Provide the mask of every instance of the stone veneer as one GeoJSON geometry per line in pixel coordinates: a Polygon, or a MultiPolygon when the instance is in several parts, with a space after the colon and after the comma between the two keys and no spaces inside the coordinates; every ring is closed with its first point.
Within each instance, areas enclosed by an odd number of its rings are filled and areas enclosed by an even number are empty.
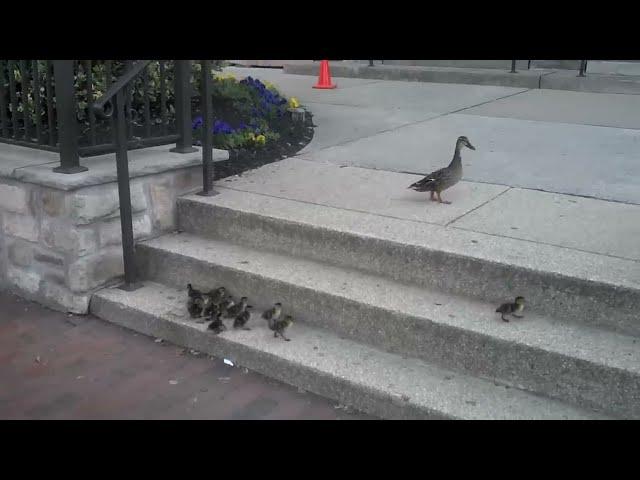
{"type": "MultiPolygon", "coordinates": [[[[31,149],[0,144],[0,288],[9,289],[23,296],[56,309],[76,313],[87,313],[90,297],[97,289],[122,281],[123,267],[119,205],[114,154],[84,159],[80,162],[89,168],[88,172],[69,175],[52,173],[51,154],[31,149]]],[[[134,238],[139,240],[153,237],[176,229],[176,197],[202,188],[201,152],[181,155],[169,152],[171,145],[129,152],[134,238]]],[[[214,161],[228,159],[227,151],[214,150],[214,161]]]]}

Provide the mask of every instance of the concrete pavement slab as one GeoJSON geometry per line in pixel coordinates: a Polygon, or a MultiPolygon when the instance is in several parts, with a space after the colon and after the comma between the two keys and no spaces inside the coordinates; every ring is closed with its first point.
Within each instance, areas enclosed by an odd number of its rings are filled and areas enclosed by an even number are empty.
{"type": "Polygon", "coordinates": [[[536,89],[469,109],[463,112],[467,114],[566,123],[640,129],[640,96],[634,95],[575,92],[560,90],[536,89]]]}
{"type": "Polygon", "coordinates": [[[462,182],[450,190],[444,197],[453,202],[450,206],[429,201],[429,195],[407,189],[409,185],[420,178],[419,176],[357,168],[344,168],[338,169],[334,166],[293,158],[265,166],[239,177],[234,177],[221,182],[219,186],[228,188],[293,200],[397,218],[443,225],[474,209],[505,191],[507,187],[496,185],[462,182]]]}
{"type": "Polygon", "coordinates": [[[640,206],[520,189],[511,189],[485,205],[455,221],[452,226],[480,232],[550,244],[640,261],[640,206]]]}
{"type": "Polygon", "coordinates": [[[314,124],[317,125],[312,141],[304,148],[299,153],[305,153],[340,144],[369,136],[402,126],[436,117],[439,113],[415,110],[406,110],[386,108],[377,108],[337,105],[317,103],[308,103],[304,105],[312,111],[314,124]]]}
{"type": "Polygon", "coordinates": [[[447,165],[452,158],[456,137],[465,134],[476,147],[476,151],[465,150],[463,154],[464,180],[498,184],[640,204],[640,163],[638,159],[640,136],[639,130],[566,124],[460,114],[452,114],[411,125],[346,144],[325,149],[302,157],[318,162],[415,173],[426,173],[447,165]]]}

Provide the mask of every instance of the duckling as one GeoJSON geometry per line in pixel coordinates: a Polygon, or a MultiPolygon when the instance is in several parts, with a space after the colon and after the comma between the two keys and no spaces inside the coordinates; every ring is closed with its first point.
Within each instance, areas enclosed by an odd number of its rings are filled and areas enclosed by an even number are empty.
{"type": "Polygon", "coordinates": [[[242,330],[246,330],[250,331],[251,329],[245,327],[246,323],[250,320],[251,316],[251,310],[254,306],[247,305],[242,312],[237,315],[234,321],[233,327],[236,329],[241,328],[242,330]]]}
{"type": "Polygon", "coordinates": [[[211,303],[215,305],[220,305],[220,303],[225,299],[226,291],[226,287],[222,286],[214,290],[211,290],[208,294],[211,300],[211,303]]]}
{"type": "Polygon", "coordinates": [[[226,317],[227,315],[228,310],[235,305],[235,301],[231,295],[229,295],[220,303],[219,307],[219,311],[222,313],[223,317],[226,317]]]}
{"type": "Polygon", "coordinates": [[[187,308],[191,318],[197,318],[201,316],[204,308],[204,298],[200,296],[201,297],[190,297],[187,302],[187,308]]]}
{"type": "Polygon", "coordinates": [[[193,288],[192,286],[193,285],[189,283],[187,286],[188,294],[189,297],[192,298],[202,297],[203,295],[201,291],[193,288]]]}
{"type": "Polygon", "coordinates": [[[224,324],[221,318],[221,314],[219,312],[216,316],[215,320],[214,320],[207,326],[208,330],[212,330],[215,334],[218,334],[226,330],[227,328],[224,324]]]}
{"type": "Polygon", "coordinates": [[[274,307],[262,313],[262,318],[269,321],[274,320],[278,320],[280,317],[282,312],[281,309],[282,305],[279,302],[274,304],[274,307]]]}
{"type": "Polygon", "coordinates": [[[466,136],[460,136],[456,142],[455,150],[453,158],[449,166],[435,171],[427,175],[422,179],[412,184],[408,188],[421,192],[430,192],[430,197],[431,201],[436,201],[435,194],[439,203],[450,204],[450,201],[443,201],[441,198],[441,192],[453,186],[459,182],[462,177],[462,169],[461,156],[460,152],[463,146],[475,150],[475,148],[469,141],[466,136]]]}
{"type": "Polygon", "coordinates": [[[244,311],[247,306],[248,302],[248,297],[242,297],[239,304],[232,305],[226,309],[225,318],[232,318],[237,316],[244,311]]]}
{"type": "Polygon", "coordinates": [[[280,320],[270,319],[269,322],[269,326],[270,330],[274,331],[274,339],[279,335],[286,341],[290,341],[290,338],[285,337],[284,333],[287,328],[290,327],[293,322],[292,315],[287,315],[284,319],[280,320]]]}
{"type": "Polygon", "coordinates": [[[220,306],[212,301],[211,297],[207,295],[205,298],[202,315],[204,317],[215,317],[220,311],[220,306]]]}
{"type": "Polygon", "coordinates": [[[522,312],[524,308],[525,300],[523,296],[519,296],[515,298],[515,303],[505,303],[499,306],[496,312],[501,313],[501,317],[503,321],[508,322],[510,321],[504,317],[505,314],[510,315],[517,318],[523,318],[522,314],[517,316],[515,312],[522,312]]]}

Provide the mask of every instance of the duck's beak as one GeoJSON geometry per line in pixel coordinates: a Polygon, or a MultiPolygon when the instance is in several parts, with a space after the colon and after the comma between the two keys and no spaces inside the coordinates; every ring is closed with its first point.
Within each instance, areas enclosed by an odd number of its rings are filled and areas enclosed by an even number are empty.
{"type": "Polygon", "coordinates": [[[471,149],[474,150],[476,150],[474,146],[471,144],[469,143],[471,142],[467,142],[466,146],[471,149]]]}

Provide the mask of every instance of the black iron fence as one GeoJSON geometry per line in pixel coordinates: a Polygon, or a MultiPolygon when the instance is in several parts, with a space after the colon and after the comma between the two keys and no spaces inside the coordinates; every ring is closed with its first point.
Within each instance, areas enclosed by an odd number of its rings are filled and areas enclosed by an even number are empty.
{"type": "MultiPolygon", "coordinates": [[[[78,60],[68,61],[46,60],[0,60],[0,142],[20,145],[39,149],[61,152],[61,164],[77,164],[77,158],[116,151],[113,141],[113,120],[97,118],[90,106],[132,65],[133,61],[104,60],[78,60]],[[73,133],[75,140],[66,138],[73,133]]],[[[126,136],[129,149],[179,142],[181,135],[178,126],[177,102],[176,92],[193,93],[186,89],[181,89],[179,83],[185,79],[175,74],[181,61],[148,61],[144,69],[126,88],[127,127],[126,136]]]]}
{"type": "Polygon", "coordinates": [[[136,271],[128,163],[128,150],[147,146],[175,143],[174,152],[187,153],[196,151],[192,143],[192,101],[199,102],[203,109],[205,125],[203,143],[203,195],[214,195],[213,187],[211,84],[212,61],[206,59],[197,64],[187,60],[162,61],[140,60],[135,61],[23,60],[0,60],[0,142],[59,152],[61,164],[52,170],[60,173],[71,174],[88,170],[79,161],[80,157],[103,153],[115,152],[122,236],[125,282],[122,288],[132,290],[139,287],[136,271]],[[200,76],[192,81],[194,70],[200,72],[200,76]],[[193,87],[199,83],[200,93],[193,87]]]}

